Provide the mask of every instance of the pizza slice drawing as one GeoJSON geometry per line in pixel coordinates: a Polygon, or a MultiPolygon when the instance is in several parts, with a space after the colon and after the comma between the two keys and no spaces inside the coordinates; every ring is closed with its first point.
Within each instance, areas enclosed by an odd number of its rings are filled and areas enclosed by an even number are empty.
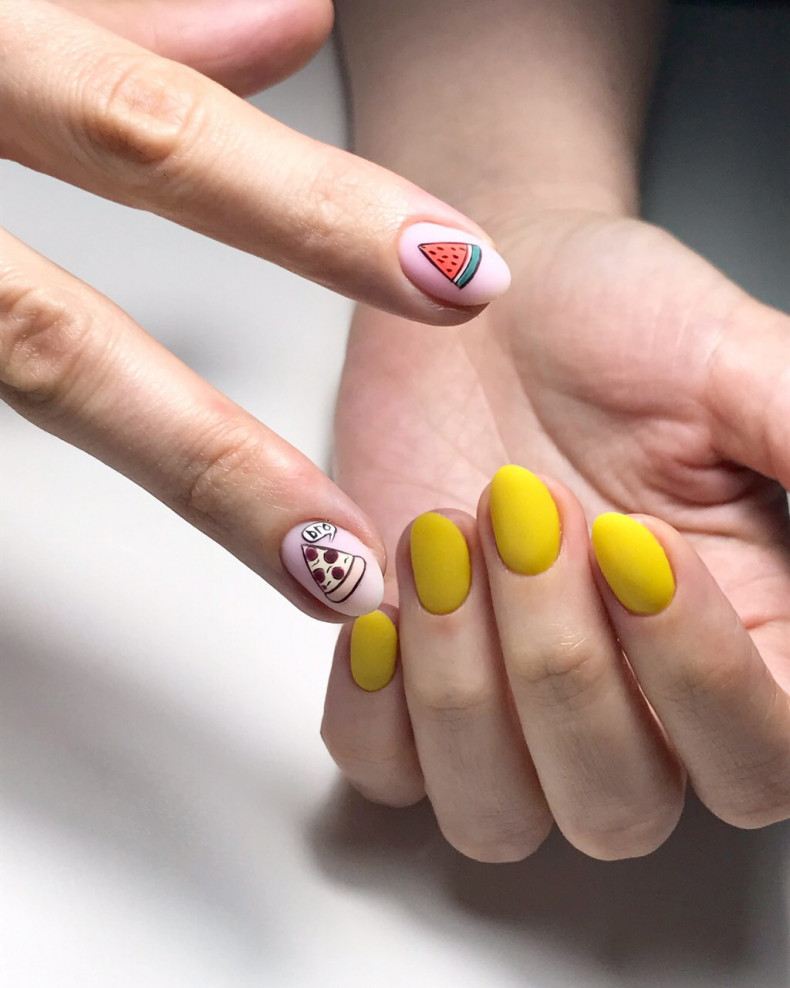
{"type": "Polygon", "coordinates": [[[366,568],[366,562],[362,557],[331,548],[302,544],[302,550],[304,558],[314,580],[329,600],[338,603],[347,599],[359,585],[366,568]]]}
{"type": "Polygon", "coordinates": [[[456,243],[428,243],[419,245],[419,249],[428,260],[446,277],[460,289],[469,283],[476,273],[479,267],[481,259],[481,248],[477,245],[460,242],[456,243]]]}

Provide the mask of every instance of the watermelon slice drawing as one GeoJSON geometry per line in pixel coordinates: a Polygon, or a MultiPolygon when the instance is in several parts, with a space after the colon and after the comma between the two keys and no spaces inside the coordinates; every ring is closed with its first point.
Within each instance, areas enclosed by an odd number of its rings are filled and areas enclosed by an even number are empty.
{"type": "Polygon", "coordinates": [[[459,242],[420,243],[419,248],[423,255],[446,277],[460,289],[466,286],[472,279],[478,270],[481,259],[481,248],[477,245],[459,242]]]}

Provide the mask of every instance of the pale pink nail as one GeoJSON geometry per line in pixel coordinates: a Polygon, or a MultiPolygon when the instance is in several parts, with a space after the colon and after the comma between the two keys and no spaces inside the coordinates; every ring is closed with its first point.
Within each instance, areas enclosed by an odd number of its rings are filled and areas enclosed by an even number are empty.
{"type": "Polygon", "coordinates": [[[504,293],[510,285],[511,277],[509,268],[503,258],[487,243],[464,231],[431,223],[420,222],[407,227],[402,234],[399,245],[399,258],[404,273],[419,288],[434,298],[460,306],[475,306],[487,303],[504,293]]]}
{"type": "Polygon", "coordinates": [[[281,559],[291,575],[317,599],[341,614],[357,617],[377,609],[383,598],[383,575],[376,559],[369,548],[351,533],[324,520],[303,522],[287,533],[281,547],[281,559]]]}

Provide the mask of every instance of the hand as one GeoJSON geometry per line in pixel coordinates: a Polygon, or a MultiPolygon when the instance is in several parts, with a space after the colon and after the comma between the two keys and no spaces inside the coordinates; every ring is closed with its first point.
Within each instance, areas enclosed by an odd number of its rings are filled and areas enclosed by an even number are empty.
{"type": "MultiPolygon", "coordinates": [[[[41,0],[5,0],[0,15],[0,120],[0,154],[122,203],[147,209],[275,262],[338,291],[426,322],[454,324],[472,317],[486,300],[480,295],[439,300],[403,251],[417,219],[461,226],[475,240],[473,225],[453,210],[381,168],[293,132],[227,91],[225,85],[245,91],[276,80],[302,64],[324,40],[331,23],[331,4],[324,0],[248,4],[201,0],[101,3],[96,0],[70,0],[59,7],[41,0]],[[91,17],[136,41],[159,49],[156,54],[92,21],[91,17]],[[217,78],[216,83],[171,58],[182,59],[217,78]]],[[[18,242],[10,233],[0,232],[0,396],[27,418],[118,468],[225,546],[306,611],[327,618],[333,609],[351,615],[374,606],[380,596],[381,543],[365,515],[304,457],[185,368],[109,302],[18,242]],[[365,574],[352,598],[341,594],[303,554],[305,523],[329,519],[341,532],[329,552],[363,559],[365,574]]],[[[483,264],[503,265],[482,240],[483,264]]]]}
{"type": "Polygon", "coordinates": [[[350,780],[373,799],[400,805],[419,798],[425,785],[447,836],[459,849],[488,861],[524,856],[544,837],[550,813],[574,844],[600,858],[652,851],[670,830],[681,804],[677,756],[703,803],[736,826],[757,827],[790,816],[790,583],[786,486],[790,481],[786,368],[790,362],[790,319],[753,300],[672,237],[639,221],[550,211],[526,219],[514,211],[498,233],[514,271],[514,288],[506,298],[469,326],[432,337],[393,317],[360,310],[353,333],[338,410],[338,480],[380,525],[390,547],[414,515],[435,507],[471,510],[496,468],[510,460],[557,478],[576,493],[588,519],[606,510],[647,512],[663,522],[649,522],[668,554],[678,588],[671,604],[654,617],[632,615],[598,582],[610,620],[641,688],[667,734],[664,741],[618,663],[615,641],[590,602],[582,510],[562,483],[551,486],[563,521],[563,566],[510,584],[510,600],[534,599],[545,576],[543,604],[555,619],[547,635],[540,609],[506,606],[501,565],[493,558],[484,498],[479,522],[487,567],[482,567],[475,528],[458,516],[472,551],[473,574],[489,572],[497,631],[475,587],[452,627],[475,646],[445,653],[449,635],[416,609],[403,547],[399,557],[404,650],[402,668],[384,691],[368,694],[353,686],[342,639],[328,697],[323,736],[350,780]],[[500,712],[497,744],[468,746],[483,709],[500,712]],[[521,719],[518,738],[504,708],[502,676],[506,669],[521,719]],[[444,731],[425,742],[425,680],[440,684],[427,704],[444,731]],[[503,785],[515,761],[521,765],[520,785],[503,785]],[[532,761],[524,761],[522,731],[532,761]]]}

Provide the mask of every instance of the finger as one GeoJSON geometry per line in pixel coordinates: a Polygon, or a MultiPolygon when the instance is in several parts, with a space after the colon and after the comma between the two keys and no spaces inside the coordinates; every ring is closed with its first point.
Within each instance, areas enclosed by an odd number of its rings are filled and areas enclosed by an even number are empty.
{"type": "Polygon", "coordinates": [[[306,457],[211,387],[144,332],[110,302],[0,230],[0,397],[31,421],[92,454],[131,478],[241,559],[304,610],[327,620],[335,612],[353,616],[377,608],[383,593],[383,548],[365,516],[306,457]]]}
{"type": "Polygon", "coordinates": [[[353,625],[341,628],[328,684],[321,735],[330,753],[348,781],[363,795],[375,802],[393,806],[409,806],[425,796],[424,783],[416,751],[403,688],[402,670],[398,661],[397,610],[385,605],[381,610],[357,619],[353,625]]]}
{"type": "Polygon", "coordinates": [[[0,154],[109,198],[152,211],[276,263],[339,292],[420,321],[447,324],[464,322],[509,285],[509,272],[503,260],[463,216],[380,167],[296,133],[189,68],[161,58],[42,0],[6,0],[0,20],[0,118],[5,123],[0,138],[0,154]]]}
{"type": "Polygon", "coordinates": [[[330,0],[156,0],[123,0],[110,3],[105,0],[57,0],[57,4],[167,58],[189,65],[237,93],[252,93],[268,87],[294,73],[311,59],[328,38],[333,22],[333,6],[330,0]]]}
{"type": "Polygon", "coordinates": [[[570,842],[589,855],[604,859],[632,857],[653,852],[673,831],[683,807],[684,777],[622,656],[598,592],[589,561],[587,525],[582,507],[569,491],[552,480],[549,488],[539,478],[518,466],[502,467],[481,499],[478,520],[501,646],[523,733],[555,821],[570,842]]]}
{"type": "Polygon", "coordinates": [[[407,702],[427,792],[443,835],[459,851],[480,861],[517,861],[534,851],[546,837],[553,824],[512,705],[488,597],[485,568],[472,519],[458,512],[430,513],[420,516],[406,532],[398,548],[401,650],[407,702]]]}
{"type": "Polygon", "coordinates": [[[790,487],[790,443],[787,438],[790,419],[790,391],[787,386],[787,368],[790,363],[790,317],[749,297],[745,293],[732,291],[737,301],[732,303],[726,320],[718,315],[710,320],[720,329],[716,345],[709,358],[706,379],[705,402],[710,415],[713,448],[721,455],[778,481],[786,488],[790,487]]]}
{"type": "Polygon", "coordinates": [[[699,797],[719,818],[740,827],[758,827],[790,816],[790,711],[787,698],[770,674],[738,616],[688,542],[669,526],[653,518],[604,514],[593,525],[593,546],[604,578],[599,580],[614,626],[642,688],[680,754],[699,797]]]}

